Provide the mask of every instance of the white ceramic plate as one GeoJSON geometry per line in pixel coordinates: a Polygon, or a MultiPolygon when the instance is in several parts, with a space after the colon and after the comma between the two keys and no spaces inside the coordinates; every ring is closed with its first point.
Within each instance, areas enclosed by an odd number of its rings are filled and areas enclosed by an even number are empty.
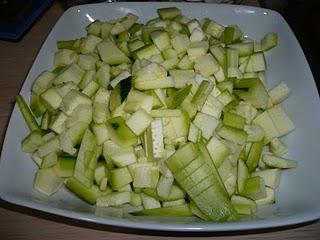
{"type": "Polygon", "coordinates": [[[49,198],[34,191],[32,186],[36,167],[28,155],[22,152],[20,148],[20,141],[29,133],[17,108],[14,108],[7,131],[2,152],[0,170],[0,195],[2,199],[12,203],[67,217],[104,224],[133,228],[176,231],[222,231],[267,228],[299,223],[320,218],[320,176],[319,172],[320,166],[319,158],[320,154],[319,140],[320,132],[320,108],[319,99],[314,80],[304,55],[294,35],[285,21],[278,13],[268,10],[252,7],[229,5],[174,3],[143,3],[121,3],[85,5],[71,8],[61,17],[43,45],[30,71],[21,91],[25,98],[29,100],[31,85],[36,76],[43,71],[52,67],[52,58],[56,48],[56,41],[78,38],[85,34],[85,26],[95,19],[103,20],[120,17],[129,12],[139,15],[142,22],[156,16],[156,9],[161,7],[176,6],[180,8],[184,14],[192,18],[198,18],[209,17],[224,24],[238,24],[245,34],[255,39],[260,39],[268,32],[278,32],[280,41],[279,46],[266,54],[268,65],[267,76],[267,84],[270,88],[283,80],[292,90],[292,95],[284,104],[286,110],[296,125],[296,130],[284,139],[289,148],[288,157],[294,159],[299,162],[299,168],[292,170],[284,171],[277,194],[277,203],[271,206],[260,208],[256,218],[244,220],[236,223],[210,223],[187,219],[141,218],[128,218],[122,219],[111,217],[99,217],[94,214],[94,208],[88,205],[64,189],[49,198]]]}

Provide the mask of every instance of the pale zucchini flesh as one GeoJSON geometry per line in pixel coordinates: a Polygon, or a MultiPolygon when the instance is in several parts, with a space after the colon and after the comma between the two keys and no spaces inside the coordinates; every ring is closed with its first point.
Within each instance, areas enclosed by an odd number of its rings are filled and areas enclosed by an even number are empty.
{"type": "Polygon", "coordinates": [[[177,7],[158,9],[158,16],[144,24],[138,23],[138,16],[128,12],[124,17],[107,21],[96,20],[86,27],[87,36],[77,39],[56,42],[58,49],[53,58],[53,70],[41,73],[32,86],[30,109],[21,95],[17,95],[17,104],[31,132],[22,142],[22,150],[29,153],[39,168],[33,186],[40,192],[50,195],[58,191],[64,180],[66,188],[85,201],[97,205],[97,212],[124,217],[131,215],[178,217],[196,216],[207,221],[234,221],[239,219],[239,215],[255,215],[258,206],[275,203],[275,190],[280,184],[281,169],[297,167],[297,162],[281,157],[288,150],[281,137],[294,130],[294,124],[280,104],[289,96],[290,90],[284,81],[271,90],[267,89],[269,50],[278,44],[278,33],[268,33],[259,42],[248,39],[237,25],[224,25],[208,18],[199,20],[186,18],[177,7]],[[270,153],[262,153],[268,144],[270,153]]]}

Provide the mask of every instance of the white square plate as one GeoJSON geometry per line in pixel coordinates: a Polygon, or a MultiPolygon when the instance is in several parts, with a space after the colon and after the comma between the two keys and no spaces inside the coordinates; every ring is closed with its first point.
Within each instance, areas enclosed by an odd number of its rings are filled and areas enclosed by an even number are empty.
{"type": "Polygon", "coordinates": [[[94,208],[88,205],[64,189],[49,198],[42,195],[33,190],[33,180],[36,168],[29,156],[21,151],[20,142],[29,133],[17,107],[14,108],[8,128],[2,151],[0,170],[0,197],[9,202],[55,214],[98,223],[125,227],[158,230],[181,231],[222,231],[266,228],[293,224],[318,219],[320,215],[320,176],[319,172],[320,166],[319,158],[320,154],[319,140],[320,132],[320,108],[319,99],[314,80],[304,55],[294,35],[285,21],[278,13],[264,9],[244,6],[228,5],[177,3],[123,3],[83,5],[71,8],[60,18],[43,45],[32,67],[20,93],[29,100],[32,82],[38,74],[47,69],[51,69],[53,55],[56,50],[56,41],[77,38],[85,35],[85,26],[95,19],[105,20],[120,17],[128,12],[132,12],[140,17],[141,23],[156,16],[156,9],[161,7],[178,6],[187,17],[196,18],[209,17],[224,24],[238,24],[245,34],[255,39],[260,39],[268,32],[275,32],[279,34],[280,43],[276,48],[266,54],[268,69],[266,74],[268,87],[272,87],[281,81],[285,81],[292,91],[290,98],[284,103],[284,107],[296,125],[296,130],[284,139],[289,148],[288,157],[299,161],[299,167],[295,169],[284,171],[277,194],[277,203],[271,206],[260,208],[255,219],[249,219],[234,223],[214,223],[198,221],[190,219],[138,218],[133,217],[121,219],[112,217],[100,217],[94,214],[94,208]]]}

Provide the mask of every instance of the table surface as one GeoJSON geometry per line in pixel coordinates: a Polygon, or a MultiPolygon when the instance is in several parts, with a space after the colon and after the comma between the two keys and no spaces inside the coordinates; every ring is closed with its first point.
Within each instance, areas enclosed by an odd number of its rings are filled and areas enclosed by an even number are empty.
{"type": "MultiPolygon", "coordinates": [[[[180,237],[196,238],[200,236],[205,238],[209,238],[214,236],[220,239],[224,238],[233,239],[320,239],[320,221],[285,228],[247,232],[221,233],[217,234],[213,233],[198,234],[183,234],[156,232],[146,232],[135,230],[121,229],[73,220],[40,212],[22,207],[16,206],[0,200],[0,239],[53,239],[57,240],[62,239],[105,239],[112,238],[120,240],[129,239],[161,239],[165,238],[172,239],[176,239],[180,237]]],[[[2,144],[6,129],[13,106],[15,96],[18,92],[35,58],[37,53],[49,32],[64,11],[58,3],[54,3],[40,18],[25,35],[19,42],[12,42],[0,41],[0,51],[1,55],[0,60],[1,77],[0,86],[0,143],[2,144]]],[[[249,5],[257,5],[257,1],[243,1],[249,5]]]]}

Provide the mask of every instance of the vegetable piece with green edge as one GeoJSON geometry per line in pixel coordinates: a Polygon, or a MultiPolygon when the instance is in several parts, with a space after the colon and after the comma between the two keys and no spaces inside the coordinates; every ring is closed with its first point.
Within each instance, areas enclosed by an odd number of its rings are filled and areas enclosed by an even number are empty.
{"type": "Polygon", "coordinates": [[[253,172],[257,167],[262,153],[264,144],[262,139],[261,141],[255,142],[252,145],[249,152],[246,160],[246,164],[248,168],[249,172],[253,172]]]}
{"type": "Polygon", "coordinates": [[[131,196],[130,192],[113,192],[104,196],[101,196],[97,198],[96,205],[99,207],[105,207],[116,206],[120,206],[126,203],[129,203],[131,198],[131,196]]]}
{"type": "Polygon", "coordinates": [[[180,109],[182,114],[181,113],[181,117],[175,117],[161,118],[162,124],[163,133],[164,141],[165,144],[177,145],[179,141],[180,140],[184,139],[185,140],[187,139],[190,122],[190,119],[187,112],[186,112],[182,109],[180,109]]]}
{"type": "Polygon", "coordinates": [[[273,32],[269,33],[267,33],[263,38],[260,43],[261,43],[261,50],[263,51],[267,51],[271,49],[276,46],[277,46],[278,42],[278,34],[273,32]]]}
{"type": "Polygon", "coordinates": [[[167,164],[169,168],[173,173],[174,177],[178,174],[192,161],[199,161],[199,167],[186,178],[182,178],[182,175],[178,182],[186,191],[191,198],[200,210],[210,219],[216,221],[220,221],[236,219],[237,215],[235,211],[231,205],[230,201],[226,194],[224,189],[219,184],[215,184],[218,180],[218,175],[211,175],[211,168],[208,168],[204,161],[200,158],[193,158],[194,155],[188,156],[190,155],[189,151],[193,152],[193,143],[188,143],[180,149],[175,152],[171,157],[167,159],[167,164]],[[208,177],[212,180],[207,180],[213,184],[208,187],[204,187],[202,191],[197,188],[193,189],[190,185],[196,186],[202,179],[206,179],[208,177]],[[185,160],[182,162],[181,156],[185,160]],[[202,160],[203,164],[200,164],[202,160]],[[186,160],[187,159],[193,159],[191,160],[186,160]]]}
{"type": "Polygon", "coordinates": [[[172,201],[163,201],[162,203],[162,207],[167,207],[180,206],[186,204],[186,200],[183,198],[184,199],[180,199],[172,201]]]}
{"type": "Polygon", "coordinates": [[[89,24],[86,28],[87,33],[92,35],[99,36],[100,34],[101,26],[102,22],[99,20],[95,20],[95,21],[89,24]]]}
{"type": "Polygon", "coordinates": [[[197,216],[198,217],[203,220],[208,221],[209,221],[209,219],[206,215],[202,213],[198,207],[194,204],[195,203],[191,201],[189,205],[191,211],[193,215],[197,216]]]}
{"type": "Polygon", "coordinates": [[[225,106],[230,103],[235,99],[235,96],[231,94],[228,90],[225,90],[219,94],[218,95],[216,98],[218,98],[216,99],[224,105],[222,106],[225,106]]]}
{"type": "MultiPolygon", "coordinates": [[[[199,72],[199,73],[205,77],[209,77],[209,76],[214,74],[215,73],[219,70],[219,66],[218,63],[210,53],[208,53],[203,56],[201,56],[194,61],[195,62],[194,69],[199,72]]],[[[188,54],[190,57],[189,53],[188,51],[188,54]]]]}
{"type": "Polygon", "coordinates": [[[62,49],[58,51],[54,54],[54,56],[53,63],[54,67],[58,67],[62,66],[63,67],[68,65],[76,61],[78,57],[76,52],[72,50],[68,49],[62,49]]]}
{"type": "Polygon", "coordinates": [[[144,25],[140,23],[134,23],[128,30],[131,36],[135,34],[142,29],[144,25]]]}
{"type": "Polygon", "coordinates": [[[188,141],[195,143],[198,143],[196,142],[200,141],[201,137],[201,130],[196,126],[192,123],[190,123],[190,126],[188,134],[188,141]]]}
{"type": "Polygon", "coordinates": [[[53,79],[53,83],[54,85],[58,85],[63,83],[72,82],[77,85],[78,84],[79,84],[85,72],[78,64],[74,63],[72,63],[65,68],[53,79]]]}
{"type": "Polygon", "coordinates": [[[267,110],[268,114],[270,117],[272,121],[278,132],[278,135],[275,137],[280,137],[287,134],[293,130],[294,130],[295,127],[292,121],[286,112],[285,112],[280,104],[279,104],[272,107],[267,110]]]}
{"type": "Polygon", "coordinates": [[[280,182],[281,174],[281,170],[279,169],[267,169],[265,170],[257,171],[252,173],[251,175],[252,177],[257,176],[259,176],[263,178],[266,186],[271,187],[269,188],[275,189],[279,186],[280,182]]]}
{"type": "Polygon", "coordinates": [[[239,57],[243,57],[250,56],[253,54],[254,48],[254,44],[251,42],[241,42],[239,43],[235,43],[228,45],[228,47],[233,49],[237,49],[239,54],[239,57]]]}
{"type": "Polygon", "coordinates": [[[35,118],[32,114],[27,104],[23,98],[22,95],[18,94],[16,97],[16,102],[23,117],[27,125],[31,132],[32,131],[36,131],[36,130],[40,131],[40,128],[35,118]]]}
{"type": "Polygon", "coordinates": [[[76,110],[79,105],[90,105],[92,104],[92,100],[86,95],[76,90],[71,90],[69,93],[64,96],[59,107],[65,114],[69,116],[76,110]]]}
{"type": "Polygon", "coordinates": [[[126,70],[122,72],[119,75],[113,79],[112,80],[110,83],[110,84],[113,88],[122,81],[129,78],[132,75],[126,70]]]}
{"type": "Polygon", "coordinates": [[[189,217],[193,215],[189,208],[188,204],[183,204],[185,205],[173,206],[165,207],[152,209],[148,209],[136,212],[129,213],[132,215],[137,216],[162,216],[181,217],[189,217]]]}
{"type": "Polygon", "coordinates": [[[253,53],[255,54],[251,55],[248,61],[245,71],[250,73],[254,72],[258,72],[265,71],[266,69],[266,65],[265,58],[263,52],[259,52],[257,53],[253,53]]]}
{"type": "Polygon", "coordinates": [[[107,180],[106,175],[106,166],[105,166],[106,164],[99,162],[99,163],[95,169],[94,174],[94,180],[96,184],[100,186],[103,179],[106,178],[107,180]]]}
{"type": "Polygon", "coordinates": [[[167,19],[169,20],[174,18],[180,15],[181,15],[181,12],[178,8],[174,7],[170,7],[168,8],[161,8],[157,10],[157,12],[160,18],[163,19],[167,20],[167,19]]]}
{"type": "Polygon", "coordinates": [[[174,82],[174,87],[177,88],[182,88],[187,86],[188,85],[192,84],[193,80],[195,76],[195,73],[193,69],[191,70],[192,69],[185,70],[173,69],[169,71],[169,74],[172,78],[174,82]]]}
{"type": "Polygon", "coordinates": [[[155,31],[150,34],[150,35],[153,42],[158,48],[161,51],[167,48],[171,45],[170,41],[170,37],[168,33],[164,31],[155,31]]]}
{"type": "Polygon", "coordinates": [[[124,63],[128,63],[131,61],[130,60],[112,41],[108,39],[104,39],[104,41],[100,42],[97,46],[98,51],[100,56],[102,60],[108,64],[112,65],[124,63]]]}
{"type": "Polygon", "coordinates": [[[233,87],[233,81],[231,80],[227,80],[229,81],[225,81],[217,83],[217,86],[222,93],[224,91],[227,90],[231,93],[232,93],[233,87]]]}
{"type": "Polygon", "coordinates": [[[109,103],[109,108],[112,113],[117,107],[121,105],[121,85],[117,85],[111,92],[110,94],[109,103]]]}
{"type": "Polygon", "coordinates": [[[214,164],[218,169],[220,166],[227,157],[229,156],[230,152],[229,148],[222,142],[217,138],[213,136],[209,141],[206,146],[212,160],[214,164]]]}
{"type": "Polygon", "coordinates": [[[91,82],[95,79],[95,77],[96,71],[94,70],[89,70],[85,72],[79,84],[78,83],[78,87],[82,90],[91,82]]]}
{"type": "Polygon", "coordinates": [[[141,135],[148,127],[150,124],[152,120],[152,117],[143,109],[139,109],[134,113],[132,115],[126,122],[128,126],[134,133],[137,136],[141,135]]]}
{"type": "Polygon", "coordinates": [[[75,178],[73,177],[70,178],[66,179],[65,184],[66,187],[72,192],[85,201],[90,204],[95,204],[97,200],[101,195],[101,192],[98,187],[99,186],[93,185],[89,188],[84,185],[75,178]]]}
{"type": "Polygon", "coordinates": [[[110,170],[110,184],[113,190],[118,190],[125,186],[133,181],[133,180],[129,171],[127,167],[121,167],[123,168],[118,168],[110,170]]]}
{"type": "Polygon", "coordinates": [[[146,188],[156,188],[159,178],[159,167],[153,166],[152,163],[137,163],[134,168],[133,171],[133,187],[146,188]]]}
{"type": "Polygon", "coordinates": [[[52,152],[43,157],[40,167],[41,168],[50,168],[56,165],[58,160],[57,154],[56,152],[52,152]]]}
{"type": "Polygon", "coordinates": [[[44,71],[35,79],[32,85],[32,92],[33,92],[38,95],[40,95],[46,90],[50,87],[51,87],[53,79],[55,78],[55,74],[52,73],[48,71],[44,71]]]}
{"type": "Polygon", "coordinates": [[[142,40],[136,39],[135,40],[129,41],[128,44],[128,48],[131,53],[134,52],[139,49],[143,47],[144,46],[145,46],[144,42],[142,40]]]}
{"type": "Polygon", "coordinates": [[[27,137],[23,139],[21,143],[23,152],[32,153],[36,151],[41,144],[42,146],[43,142],[42,133],[39,131],[32,131],[27,137]]]}
{"type": "Polygon", "coordinates": [[[67,118],[68,120],[68,116],[63,113],[64,112],[59,112],[52,120],[50,123],[49,128],[51,130],[58,134],[60,134],[66,130],[66,123],[65,125],[67,118]]]}
{"type": "Polygon", "coordinates": [[[199,147],[200,153],[199,157],[200,156],[211,169],[212,174],[216,177],[218,182],[220,186],[223,190],[224,194],[227,195],[227,190],[224,185],[222,181],[222,179],[219,174],[218,170],[214,164],[209,153],[209,152],[206,147],[204,143],[200,142],[197,144],[199,147]]]}
{"type": "Polygon", "coordinates": [[[168,197],[164,198],[158,195],[157,190],[152,188],[144,188],[143,191],[146,194],[151,197],[156,199],[160,201],[173,201],[178,199],[185,198],[186,197],[186,193],[179,187],[175,184],[174,183],[171,187],[171,189],[168,197]]]}
{"type": "Polygon", "coordinates": [[[290,168],[294,168],[298,166],[298,164],[296,161],[279,157],[268,154],[264,154],[262,157],[263,161],[267,166],[277,168],[286,169],[290,168]]]}
{"type": "Polygon", "coordinates": [[[74,44],[76,40],[65,40],[63,41],[57,41],[57,48],[60,49],[72,49],[74,44]]]}
{"type": "Polygon", "coordinates": [[[245,125],[244,128],[245,131],[248,135],[247,141],[250,142],[257,142],[263,140],[265,133],[262,127],[252,124],[254,125],[245,125]]]}
{"type": "Polygon", "coordinates": [[[210,82],[205,80],[200,83],[200,84],[191,101],[197,108],[200,111],[202,108],[205,102],[209,95],[212,91],[214,86],[215,85],[210,82]]]}
{"type": "Polygon", "coordinates": [[[229,176],[232,171],[233,167],[229,159],[227,159],[229,158],[225,159],[218,169],[219,174],[222,180],[222,181],[226,181],[227,177],[229,176]]]}
{"type": "Polygon", "coordinates": [[[53,167],[59,177],[72,177],[75,165],[76,159],[71,157],[58,157],[58,161],[56,165],[53,167]]]}
{"type": "Polygon", "coordinates": [[[247,137],[247,133],[244,131],[243,130],[228,126],[221,126],[216,132],[218,135],[219,136],[234,143],[239,144],[244,144],[246,141],[247,137]]]}
{"type": "Polygon", "coordinates": [[[181,117],[182,115],[182,113],[180,109],[154,109],[156,110],[151,110],[151,116],[155,118],[174,117],[181,117]]]}
{"type": "Polygon", "coordinates": [[[203,29],[206,33],[214,37],[215,38],[219,39],[224,31],[225,29],[225,27],[216,22],[212,20],[209,20],[204,24],[203,29]]]}
{"type": "Polygon", "coordinates": [[[62,98],[54,88],[50,88],[48,89],[40,95],[40,99],[42,104],[44,105],[46,109],[52,113],[56,113],[62,102],[62,98]]]}
{"type": "Polygon", "coordinates": [[[90,82],[83,90],[82,93],[83,93],[89,97],[92,97],[98,90],[100,88],[99,84],[94,81],[90,82]]]}
{"type": "Polygon", "coordinates": [[[174,82],[172,78],[170,77],[162,77],[164,78],[159,78],[155,80],[141,81],[137,81],[137,78],[134,79],[134,85],[136,89],[143,90],[157,89],[164,88],[169,88],[174,86],[174,82]]]}
{"type": "Polygon", "coordinates": [[[148,44],[138,49],[132,53],[132,56],[136,59],[142,60],[143,59],[150,59],[152,56],[160,54],[160,50],[158,49],[156,45],[152,44],[148,44]]]}
{"type": "Polygon", "coordinates": [[[225,44],[230,44],[240,39],[242,35],[242,33],[240,29],[237,25],[230,25],[226,27],[223,33],[222,37],[225,44]]]}
{"type": "Polygon", "coordinates": [[[290,90],[288,86],[287,86],[285,82],[281,82],[276,86],[268,91],[268,93],[270,97],[273,104],[277,104],[280,103],[286,99],[290,94],[290,90]]]}
{"type": "Polygon", "coordinates": [[[237,176],[237,181],[238,193],[241,193],[243,191],[246,180],[250,175],[249,171],[245,163],[242,159],[239,159],[238,163],[237,176]]]}
{"type": "Polygon", "coordinates": [[[214,117],[218,119],[219,118],[220,118],[223,108],[223,104],[216,98],[211,95],[210,94],[204,103],[204,104],[202,107],[201,112],[202,112],[209,115],[214,117]]]}
{"type": "Polygon", "coordinates": [[[163,125],[162,121],[160,119],[156,119],[151,121],[150,125],[146,131],[145,131],[143,140],[143,144],[146,155],[149,161],[153,161],[161,159],[164,155],[164,142],[163,137],[164,139],[163,125]]]}
{"type": "Polygon", "coordinates": [[[108,140],[104,142],[103,147],[103,154],[105,158],[105,159],[109,159],[118,167],[124,167],[131,164],[135,163],[137,160],[133,147],[129,146],[130,147],[122,147],[115,143],[110,140],[108,140]]]}
{"type": "Polygon", "coordinates": [[[150,209],[161,208],[161,204],[158,200],[143,193],[140,194],[142,201],[142,203],[145,210],[150,209]]]}
{"type": "Polygon", "coordinates": [[[169,195],[174,181],[174,177],[173,176],[169,176],[161,175],[158,182],[156,190],[157,190],[157,192],[158,196],[165,199],[166,197],[167,199],[169,195]]]}
{"type": "Polygon", "coordinates": [[[275,190],[269,187],[266,187],[266,196],[267,197],[256,200],[255,201],[257,205],[257,206],[266,205],[274,204],[275,202],[275,190]]]}
{"type": "Polygon", "coordinates": [[[96,152],[96,139],[93,133],[88,129],[85,132],[83,137],[81,143],[77,157],[74,174],[74,177],[87,187],[91,187],[93,183],[93,173],[94,167],[92,167],[92,165],[96,166],[97,161],[96,152]],[[89,175],[90,170],[92,170],[92,176],[86,176],[86,170],[89,175]]]}
{"type": "Polygon", "coordinates": [[[141,197],[139,193],[131,192],[131,196],[130,203],[131,206],[141,206],[142,204],[142,202],[141,197]]]}
{"type": "Polygon", "coordinates": [[[270,141],[270,150],[274,155],[282,157],[281,156],[286,153],[287,153],[288,149],[286,145],[278,138],[275,138],[270,141]]]}
{"type": "Polygon", "coordinates": [[[95,80],[101,87],[106,88],[108,87],[110,80],[110,66],[107,64],[105,64],[99,68],[95,75],[95,80]]]}
{"type": "Polygon", "coordinates": [[[222,68],[226,75],[227,65],[227,60],[226,49],[221,46],[217,45],[218,46],[211,46],[210,49],[211,54],[212,54],[222,68]]]}
{"type": "Polygon", "coordinates": [[[46,111],[46,109],[41,102],[38,95],[37,95],[33,92],[31,92],[30,107],[30,108],[32,112],[37,118],[43,115],[46,111]]]}
{"type": "Polygon", "coordinates": [[[180,148],[170,157],[166,160],[166,163],[169,168],[173,173],[177,172],[181,169],[182,169],[187,165],[194,159],[199,155],[199,149],[197,145],[193,143],[188,143],[181,148],[180,148]]]}
{"type": "Polygon", "coordinates": [[[97,60],[97,56],[95,55],[88,55],[80,54],[77,61],[78,65],[83,69],[88,71],[89,70],[95,70],[95,63],[97,60]]]}
{"type": "Polygon", "coordinates": [[[128,13],[123,17],[121,18],[120,22],[123,27],[127,30],[130,29],[133,24],[137,21],[139,17],[136,15],[132,13],[128,13]]]}
{"type": "Polygon", "coordinates": [[[267,92],[260,79],[256,78],[250,78],[246,79],[242,79],[238,81],[235,82],[233,92],[236,95],[240,98],[251,103],[254,107],[259,108],[266,108],[267,102],[269,97],[267,92]]]}
{"type": "Polygon", "coordinates": [[[44,194],[49,196],[53,194],[59,190],[59,189],[63,184],[63,178],[60,178],[56,173],[53,168],[47,168],[43,169],[39,169],[36,174],[34,182],[34,188],[38,191],[44,194]]]}
{"type": "Polygon", "coordinates": [[[41,122],[41,129],[43,130],[47,130],[49,127],[49,125],[51,121],[51,113],[48,111],[46,111],[42,117],[41,122]]]}
{"type": "Polygon", "coordinates": [[[195,125],[201,130],[202,134],[203,137],[208,140],[213,134],[220,121],[214,117],[210,116],[210,115],[199,112],[196,115],[194,120],[193,123],[195,125]]]}
{"type": "Polygon", "coordinates": [[[174,94],[167,98],[167,107],[170,109],[174,109],[179,106],[180,106],[184,99],[189,95],[192,85],[187,85],[187,86],[175,92],[174,94]]]}
{"type": "Polygon", "coordinates": [[[115,41],[119,43],[122,42],[127,42],[130,38],[129,32],[128,31],[124,31],[122,32],[117,35],[117,40],[115,41]]]}
{"type": "Polygon", "coordinates": [[[181,53],[186,52],[189,47],[190,43],[189,37],[185,34],[177,33],[171,37],[171,44],[175,51],[176,49],[177,53],[181,53]]]}
{"type": "Polygon", "coordinates": [[[245,119],[242,117],[236,114],[228,112],[225,112],[223,116],[223,124],[227,126],[234,127],[240,129],[244,129],[245,123],[245,119]]]}
{"type": "Polygon", "coordinates": [[[199,42],[195,42],[190,44],[187,49],[187,53],[190,59],[193,60],[198,60],[198,58],[202,61],[198,62],[198,71],[201,73],[208,74],[213,71],[218,70],[216,65],[213,70],[211,69],[203,68],[201,67],[201,63],[205,64],[205,66],[213,67],[214,65],[214,61],[210,56],[210,54],[206,54],[209,48],[209,44],[208,41],[203,41],[199,42]],[[204,58],[199,58],[202,57],[204,58]]]}
{"type": "Polygon", "coordinates": [[[279,133],[277,128],[276,128],[275,124],[272,120],[268,112],[269,111],[264,111],[253,119],[252,123],[260,126],[264,131],[265,132],[264,143],[269,143],[270,141],[271,140],[276,137],[279,137],[279,133]]]}
{"type": "Polygon", "coordinates": [[[153,97],[141,91],[135,90],[136,89],[131,89],[128,95],[127,94],[126,103],[125,101],[124,109],[126,112],[133,113],[140,109],[144,109],[147,113],[150,113],[152,108],[153,102],[153,97]]]}
{"type": "MultiPolygon", "coordinates": [[[[238,49],[228,48],[227,48],[226,52],[227,56],[227,60],[228,68],[233,67],[235,68],[238,67],[239,63],[239,53],[238,49]]],[[[228,76],[229,78],[232,76],[228,76]]]]}
{"type": "Polygon", "coordinates": [[[248,198],[241,196],[237,195],[233,195],[231,198],[231,202],[234,207],[239,214],[250,215],[254,214],[257,210],[257,206],[256,202],[248,198]]]}
{"type": "Polygon", "coordinates": [[[167,48],[162,50],[161,53],[161,54],[165,60],[167,60],[173,58],[177,56],[177,52],[171,47],[169,47],[167,48]]]}
{"type": "Polygon", "coordinates": [[[266,197],[266,187],[263,178],[259,177],[261,176],[256,176],[254,177],[250,177],[246,179],[243,190],[241,193],[241,195],[249,198],[253,200],[256,200],[261,199],[266,197]]]}
{"type": "Polygon", "coordinates": [[[110,32],[113,26],[111,23],[107,22],[103,22],[100,26],[100,35],[102,39],[104,39],[110,36],[110,32]]]}

